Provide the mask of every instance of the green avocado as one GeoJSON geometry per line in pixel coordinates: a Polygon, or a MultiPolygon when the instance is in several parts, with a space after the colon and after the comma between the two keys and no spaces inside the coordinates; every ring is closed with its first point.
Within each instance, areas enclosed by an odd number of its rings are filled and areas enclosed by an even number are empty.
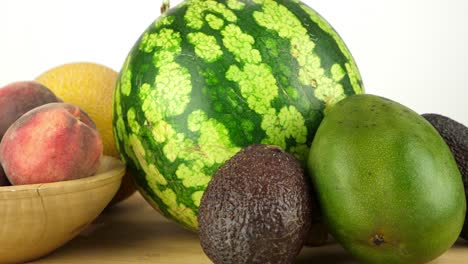
{"type": "MultiPolygon", "coordinates": [[[[464,125],[448,117],[442,115],[431,113],[421,115],[430,122],[439,133],[445,141],[451,150],[457,163],[462,176],[463,181],[465,190],[465,195],[468,195],[468,128],[464,125]]],[[[468,217],[465,215],[465,222],[460,236],[468,241],[468,217]]]]}
{"type": "Polygon", "coordinates": [[[437,131],[421,115],[398,103],[379,96],[367,95],[354,95],[344,99],[331,108],[320,125],[312,144],[308,161],[308,170],[316,189],[325,220],[333,237],[362,263],[405,263],[412,264],[425,263],[439,256],[452,246],[457,239],[463,226],[466,208],[466,203],[462,179],[453,156],[449,148],[437,131]]]}

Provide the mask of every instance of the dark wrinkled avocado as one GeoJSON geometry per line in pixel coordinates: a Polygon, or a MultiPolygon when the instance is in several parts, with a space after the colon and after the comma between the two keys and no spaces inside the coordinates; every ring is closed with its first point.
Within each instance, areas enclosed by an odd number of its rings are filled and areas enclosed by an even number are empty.
{"type": "MultiPolygon", "coordinates": [[[[454,156],[462,176],[465,190],[465,194],[468,195],[468,128],[462,124],[452,119],[442,115],[436,114],[430,113],[432,114],[424,114],[422,115],[425,119],[431,123],[434,128],[438,131],[449,147],[454,156]]],[[[468,217],[465,217],[465,222],[460,236],[463,238],[468,240],[468,217]]]]}
{"type": "Polygon", "coordinates": [[[201,200],[198,217],[200,242],[205,253],[215,264],[222,263],[291,263],[300,251],[306,239],[311,223],[311,202],[310,187],[300,163],[291,155],[274,146],[256,144],[245,148],[235,155],[217,170],[208,186],[201,200]]]}

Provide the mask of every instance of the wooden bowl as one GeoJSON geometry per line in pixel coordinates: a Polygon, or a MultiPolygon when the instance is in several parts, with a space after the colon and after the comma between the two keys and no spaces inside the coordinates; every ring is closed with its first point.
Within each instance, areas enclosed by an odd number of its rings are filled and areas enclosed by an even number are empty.
{"type": "Polygon", "coordinates": [[[103,156],[100,167],[95,175],[75,180],[56,182],[52,183],[9,186],[0,187],[0,263],[19,263],[39,258],[49,253],[69,241],[78,234],[97,217],[111,200],[120,186],[125,170],[125,166],[120,160],[107,156],[103,156]]]}

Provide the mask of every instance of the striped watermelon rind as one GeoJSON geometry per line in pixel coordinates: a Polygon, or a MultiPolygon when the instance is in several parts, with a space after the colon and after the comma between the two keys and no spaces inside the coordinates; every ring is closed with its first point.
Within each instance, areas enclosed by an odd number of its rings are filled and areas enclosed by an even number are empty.
{"type": "Polygon", "coordinates": [[[314,11],[301,2],[284,0],[188,0],[173,8],[160,17],[144,32],[130,52],[121,70],[114,94],[114,135],[117,147],[127,165],[136,171],[135,182],[140,192],[150,204],[164,215],[192,230],[197,230],[197,217],[199,203],[207,184],[218,167],[242,148],[256,142],[280,146],[305,163],[313,136],[327,108],[349,95],[363,93],[362,81],[353,58],[342,40],[329,24],[314,11]]]}

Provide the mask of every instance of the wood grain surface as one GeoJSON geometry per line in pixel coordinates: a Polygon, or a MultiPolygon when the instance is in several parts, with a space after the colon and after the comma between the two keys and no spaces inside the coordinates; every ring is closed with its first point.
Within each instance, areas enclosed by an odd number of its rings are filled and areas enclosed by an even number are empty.
{"type": "MultiPolygon", "coordinates": [[[[96,221],[77,237],[51,254],[31,263],[52,264],[86,263],[107,264],[147,264],[151,263],[164,264],[180,264],[184,263],[197,264],[211,263],[201,249],[197,235],[163,218],[153,208],[149,206],[139,194],[135,194],[125,201],[103,212],[96,221]]],[[[295,263],[301,264],[312,263],[337,264],[353,264],[358,263],[336,242],[332,241],[322,247],[304,248],[295,263]]],[[[437,259],[430,264],[468,264],[468,242],[460,240],[448,251],[437,259]]]]}

